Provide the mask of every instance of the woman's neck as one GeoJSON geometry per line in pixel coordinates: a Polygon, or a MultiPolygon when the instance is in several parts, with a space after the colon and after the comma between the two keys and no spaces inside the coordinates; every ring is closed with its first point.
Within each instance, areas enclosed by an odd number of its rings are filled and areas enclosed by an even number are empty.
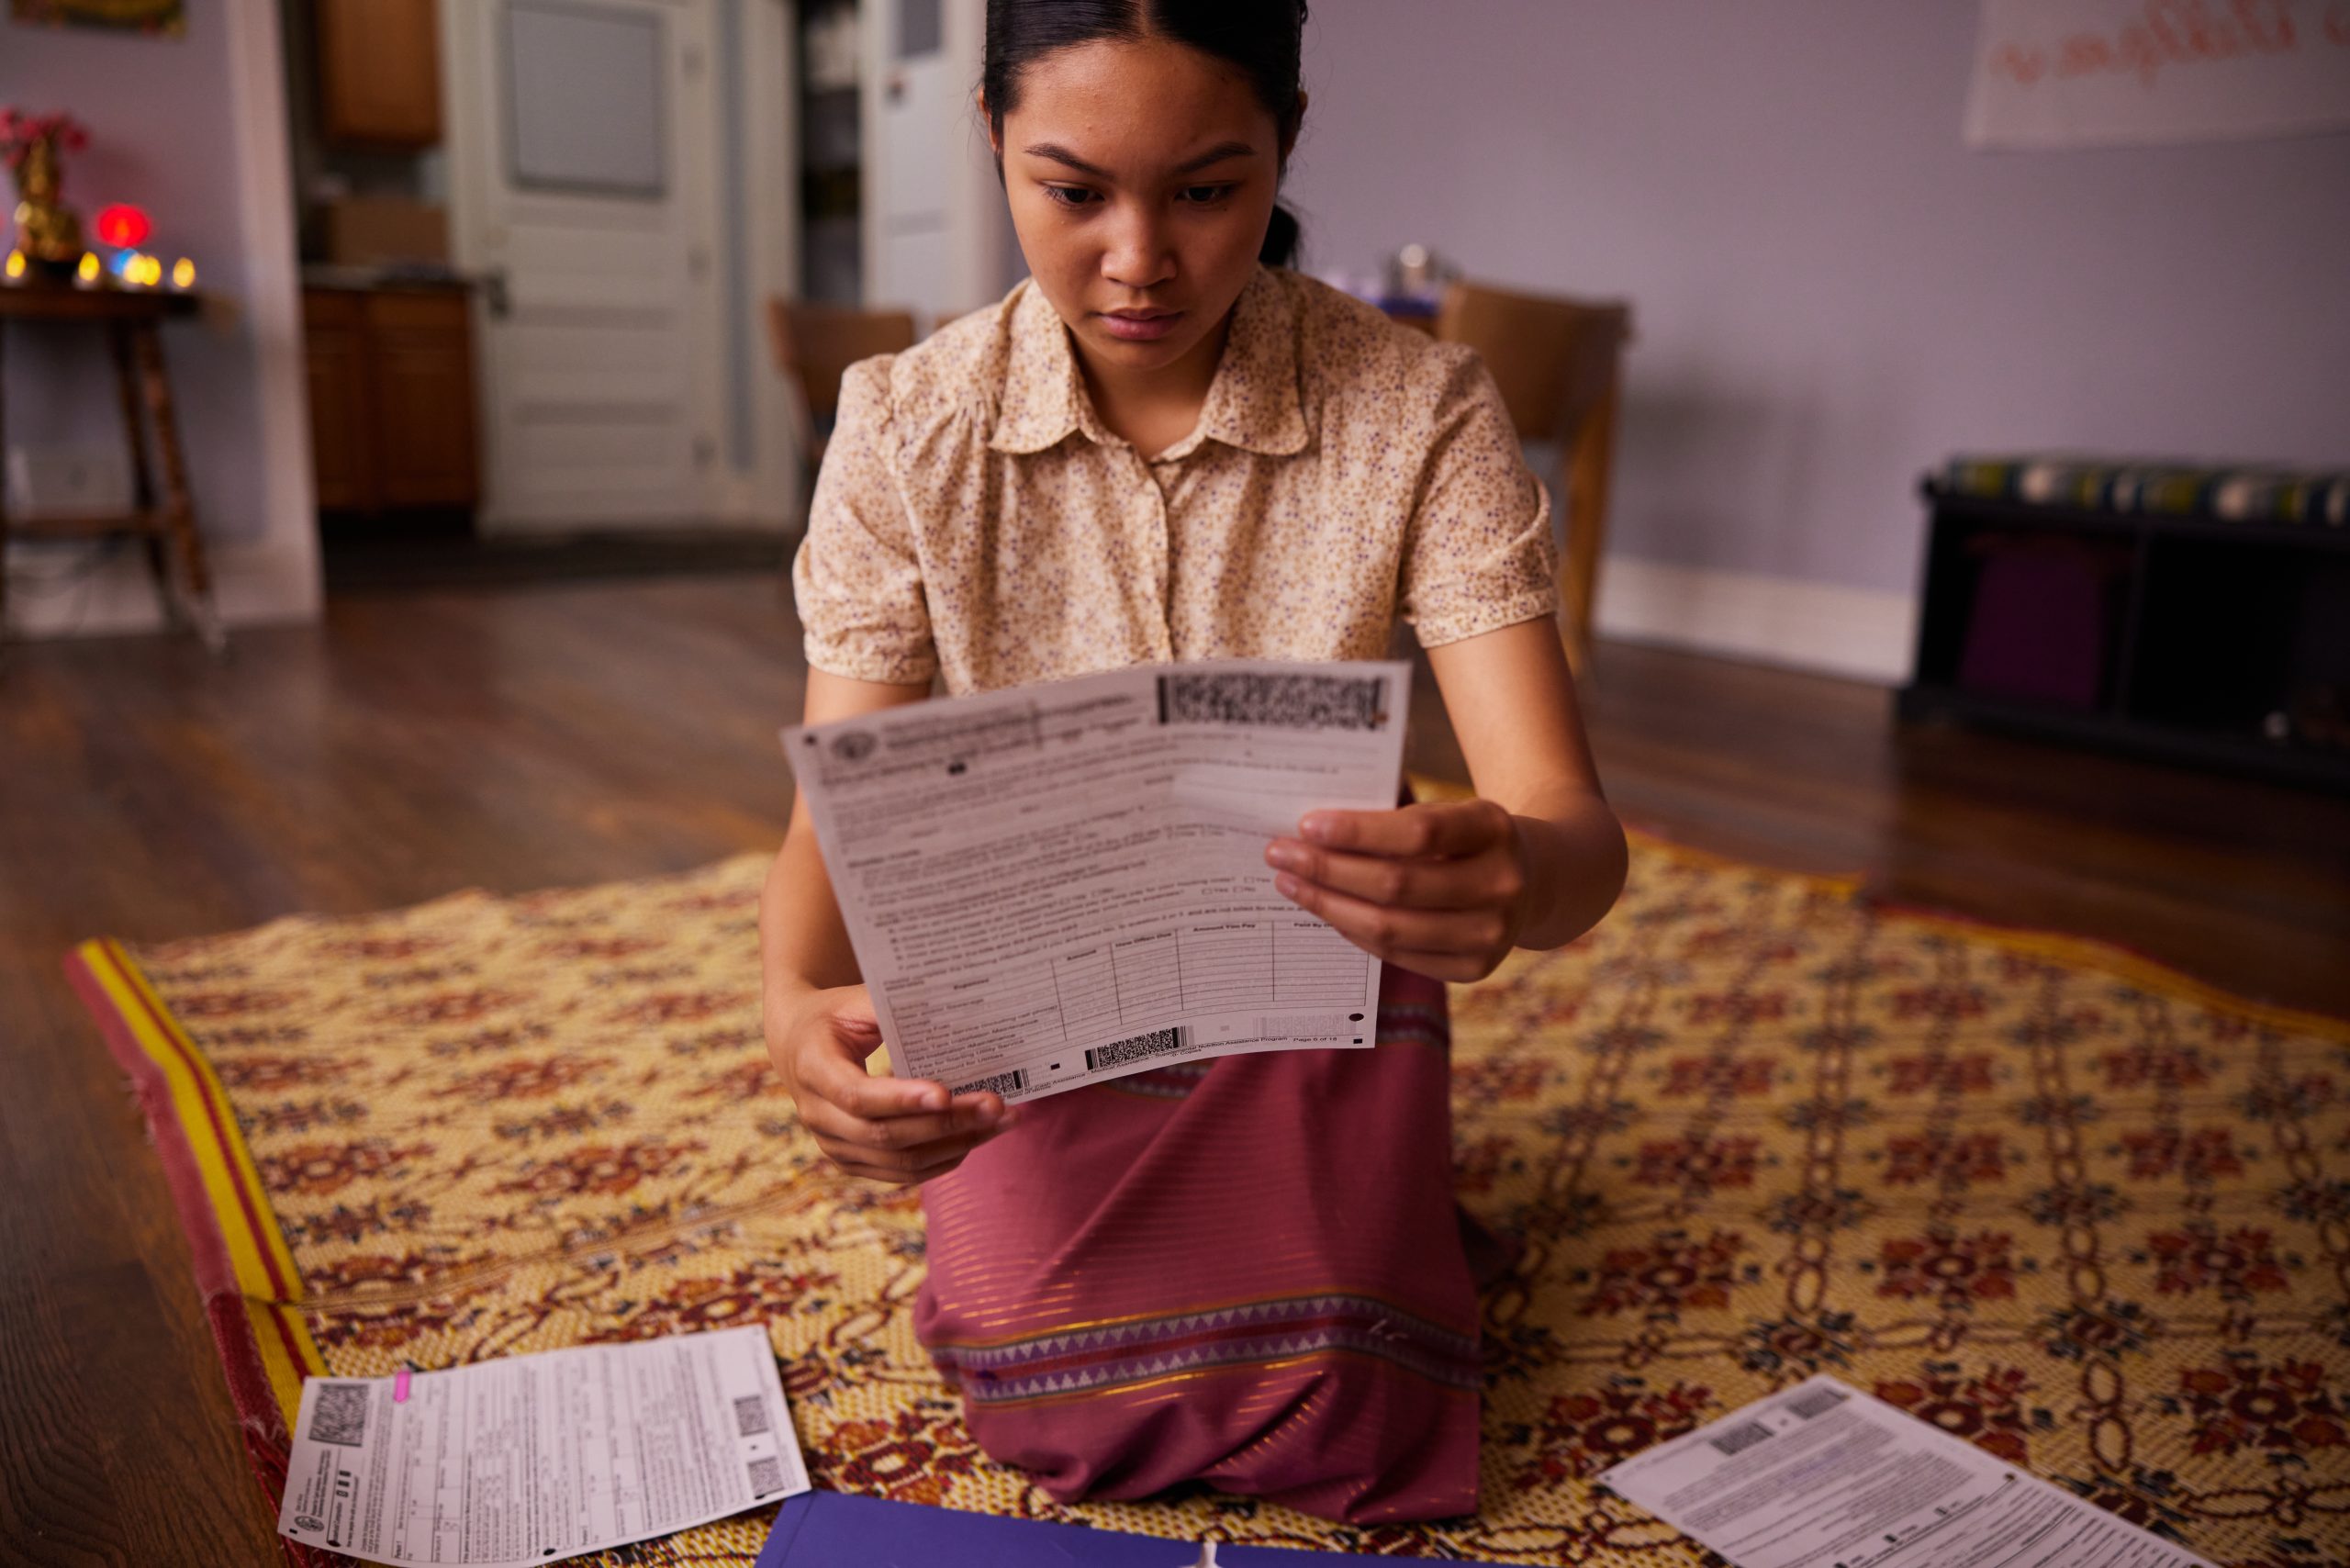
{"type": "Polygon", "coordinates": [[[1081,375],[1097,416],[1107,430],[1131,444],[1147,462],[1194,430],[1222,357],[1233,315],[1229,309],[1216,327],[1178,362],[1150,371],[1097,364],[1072,335],[1081,375]]]}

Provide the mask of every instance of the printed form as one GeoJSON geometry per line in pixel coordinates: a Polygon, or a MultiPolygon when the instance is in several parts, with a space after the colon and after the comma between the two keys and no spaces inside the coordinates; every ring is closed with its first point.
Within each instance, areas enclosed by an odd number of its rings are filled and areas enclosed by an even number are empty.
{"type": "Polygon", "coordinates": [[[1821,1375],[1617,1465],[1596,1477],[1600,1484],[1662,1518],[1740,1568],[2211,1568],[2205,1561],[1954,1436],[1830,1378],[1821,1375]]]}
{"type": "Polygon", "coordinates": [[[1314,807],[1393,809],[1398,798],[1410,666],[1400,663],[1292,664],[1240,661],[1146,666],[911,707],[783,734],[896,1072],[1019,1102],[1182,1060],[1288,1048],[1369,1047],[1374,1039],[1380,963],[1279,893],[1262,851],[1314,807]]]}
{"type": "Polygon", "coordinates": [[[291,1540],[385,1563],[518,1568],[660,1536],[811,1489],[764,1327],[746,1327],[511,1357],[437,1372],[363,1380],[312,1377],[304,1383],[278,1527],[291,1540]]]}

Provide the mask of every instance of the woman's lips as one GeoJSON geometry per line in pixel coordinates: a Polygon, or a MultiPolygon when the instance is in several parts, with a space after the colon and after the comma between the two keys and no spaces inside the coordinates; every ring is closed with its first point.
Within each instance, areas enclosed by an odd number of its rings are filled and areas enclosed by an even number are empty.
{"type": "Polygon", "coordinates": [[[1181,311],[1171,311],[1146,316],[1131,316],[1102,312],[1100,318],[1111,334],[1124,341],[1139,342],[1156,341],[1169,335],[1181,318],[1181,311]]]}

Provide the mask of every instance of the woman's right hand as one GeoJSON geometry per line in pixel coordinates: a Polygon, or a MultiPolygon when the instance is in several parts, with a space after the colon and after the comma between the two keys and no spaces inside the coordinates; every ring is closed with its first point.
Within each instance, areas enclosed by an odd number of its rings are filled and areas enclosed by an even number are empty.
{"type": "Polygon", "coordinates": [[[800,1115],[824,1154],[847,1174],[894,1184],[913,1184],[953,1170],[970,1151],[1010,1126],[1011,1111],[993,1092],[955,1097],[938,1081],[869,1075],[864,1062],[884,1042],[866,985],[809,990],[769,1001],[765,1022],[768,1052],[797,1103],[800,1115]]]}

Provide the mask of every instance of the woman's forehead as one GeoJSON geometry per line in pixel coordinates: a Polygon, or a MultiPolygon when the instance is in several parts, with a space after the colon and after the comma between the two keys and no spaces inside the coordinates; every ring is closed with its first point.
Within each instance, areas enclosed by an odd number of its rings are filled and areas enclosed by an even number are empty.
{"type": "Polygon", "coordinates": [[[1008,150],[1054,149],[1112,178],[1140,179],[1179,172],[1212,152],[1237,145],[1263,154],[1276,130],[1272,117],[1259,101],[1245,73],[1206,53],[1169,40],[1097,41],[1059,49],[1029,63],[1020,75],[1014,109],[1005,116],[1004,137],[1008,150]]]}

